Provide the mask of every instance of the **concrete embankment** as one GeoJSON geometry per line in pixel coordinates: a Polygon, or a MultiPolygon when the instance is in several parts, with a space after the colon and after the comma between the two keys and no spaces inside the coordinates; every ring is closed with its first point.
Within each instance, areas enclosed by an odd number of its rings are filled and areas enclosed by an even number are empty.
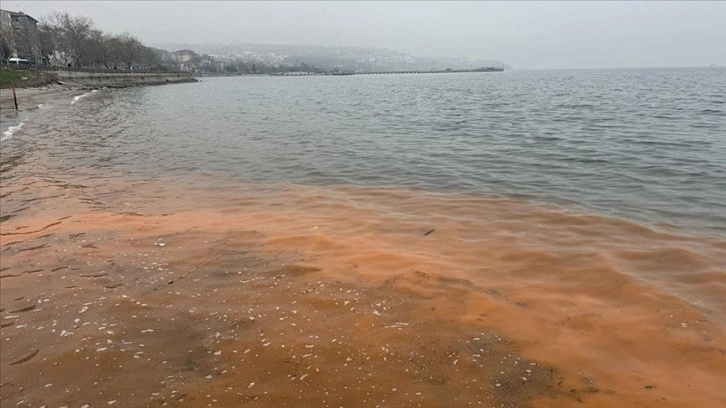
{"type": "Polygon", "coordinates": [[[196,82],[192,74],[186,73],[97,73],[66,71],[59,71],[55,73],[60,83],[83,88],[99,88],[103,87],[112,88],[122,88],[136,86],[161,85],[166,84],[196,82]]]}

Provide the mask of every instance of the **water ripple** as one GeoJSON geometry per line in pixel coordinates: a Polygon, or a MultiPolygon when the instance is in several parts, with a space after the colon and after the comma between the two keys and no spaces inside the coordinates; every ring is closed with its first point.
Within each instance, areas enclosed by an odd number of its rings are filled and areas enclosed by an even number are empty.
{"type": "Polygon", "coordinates": [[[261,77],[209,78],[200,83],[160,87],[100,91],[31,119],[15,137],[3,141],[2,166],[4,182],[16,172],[37,173],[38,169],[29,163],[43,162],[49,172],[118,172],[151,176],[165,172],[217,172],[251,181],[286,181],[313,184],[339,184],[411,186],[428,190],[524,196],[547,202],[574,203],[589,210],[639,220],[726,231],[726,124],[722,107],[724,95],[713,90],[726,88],[726,76],[723,69],[651,69],[643,70],[602,70],[507,72],[500,74],[472,74],[280,78],[261,77]]]}

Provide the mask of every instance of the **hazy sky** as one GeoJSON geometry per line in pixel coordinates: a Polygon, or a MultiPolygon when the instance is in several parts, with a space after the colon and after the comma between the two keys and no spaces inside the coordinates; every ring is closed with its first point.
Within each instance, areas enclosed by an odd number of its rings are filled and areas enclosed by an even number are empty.
{"type": "Polygon", "coordinates": [[[285,2],[109,1],[103,2],[81,1],[32,1],[2,0],[3,8],[27,13],[38,19],[54,11],[63,11],[92,18],[102,31],[114,33],[129,31],[147,45],[172,42],[200,43],[205,42],[228,43],[239,42],[325,45],[378,46],[422,56],[449,56],[499,60],[521,69],[552,68],[683,66],[700,66],[712,64],[726,64],[726,2],[588,2],[351,2],[285,2]]]}

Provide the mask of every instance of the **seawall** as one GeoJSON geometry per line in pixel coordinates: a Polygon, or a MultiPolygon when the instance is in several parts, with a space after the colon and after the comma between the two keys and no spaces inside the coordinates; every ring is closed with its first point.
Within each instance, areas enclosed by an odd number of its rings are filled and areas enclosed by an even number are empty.
{"type": "Polygon", "coordinates": [[[61,86],[65,84],[82,88],[99,88],[103,87],[112,88],[122,88],[136,86],[161,85],[166,84],[196,82],[197,81],[191,73],[99,73],[67,71],[57,71],[55,73],[61,86]]]}

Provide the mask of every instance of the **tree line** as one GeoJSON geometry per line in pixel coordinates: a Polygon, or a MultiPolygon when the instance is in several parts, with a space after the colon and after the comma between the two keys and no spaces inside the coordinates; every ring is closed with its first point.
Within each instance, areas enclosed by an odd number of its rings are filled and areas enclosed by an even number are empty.
{"type": "MultiPolygon", "coordinates": [[[[83,16],[75,16],[65,12],[55,12],[41,19],[37,24],[27,21],[23,24],[2,27],[0,39],[0,58],[7,63],[12,56],[28,60],[30,64],[59,67],[121,69],[180,69],[181,64],[185,70],[203,73],[236,75],[245,74],[265,74],[285,72],[325,72],[320,68],[290,58],[278,63],[261,60],[225,59],[224,64],[209,55],[199,55],[195,53],[182,64],[175,57],[175,53],[143,45],[136,37],[127,32],[116,34],[105,33],[97,27],[91,18],[83,16]]],[[[187,49],[176,53],[188,53],[187,49]]]]}
{"type": "Polygon", "coordinates": [[[73,16],[64,12],[56,12],[40,20],[38,24],[28,24],[16,29],[3,30],[0,40],[0,50],[3,60],[7,61],[14,54],[35,64],[70,67],[117,68],[131,69],[136,66],[147,68],[159,68],[169,57],[168,52],[145,46],[135,37],[127,32],[116,35],[105,33],[96,26],[92,19],[82,16],[73,16]]]}

